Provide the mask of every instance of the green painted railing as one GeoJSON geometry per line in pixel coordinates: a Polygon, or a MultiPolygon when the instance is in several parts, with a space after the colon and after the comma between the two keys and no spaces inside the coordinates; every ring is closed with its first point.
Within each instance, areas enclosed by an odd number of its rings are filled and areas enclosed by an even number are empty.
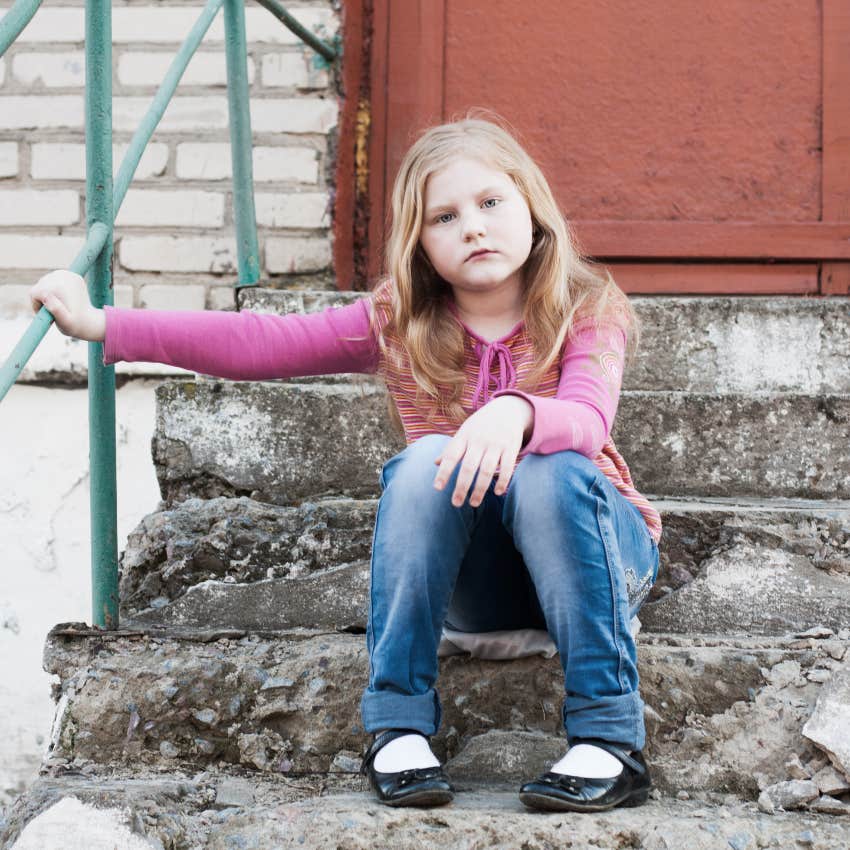
{"type": "Polygon", "coordinates": [[[40,6],[42,0],[17,0],[13,6],[9,9],[0,21],[0,57],[4,54],[13,41],[17,38],[30,21],[40,6]]]}
{"type": "MultiPolygon", "coordinates": [[[[112,304],[112,268],[113,224],[147,144],[164,113],[187,66],[222,5],[225,9],[225,38],[238,269],[237,287],[256,286],[259,280],[259,256],[254,205],[251,134],[244,7],[241,0],[210,0],[178,51],[133,138],[112,184],[112,89],[111,0],[86,0],[86,207],[87,239],[69,269],[86,276],[92,305],[99,307],[112,304]]],[[[89,343],[88,360],[91,505],[92,622],[106,629],[118,628],[118,593],[114,366],[104,367],[102,343],[89,343]]],[[[55,319],[42,307],[0,370],[0,401],[7,394],[55,319]]],[[[35,14],[42,0],[18,0],[0,20],[0,57],[4,54],[35,14]]],[[[328,62],[335,60],[338,51],[311,33],[274,0],[258,1],[328,62]]]]}

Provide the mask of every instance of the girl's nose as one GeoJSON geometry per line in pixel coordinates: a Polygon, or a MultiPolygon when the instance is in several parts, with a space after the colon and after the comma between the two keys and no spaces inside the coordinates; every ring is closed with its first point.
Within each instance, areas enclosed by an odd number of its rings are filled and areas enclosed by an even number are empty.
{"type": "Polygon", "coordinates": [[[463,221],[463,234],[465,241],[486,235],[486,229],[483,217],[479,214],[468,214],[463,221]]]}

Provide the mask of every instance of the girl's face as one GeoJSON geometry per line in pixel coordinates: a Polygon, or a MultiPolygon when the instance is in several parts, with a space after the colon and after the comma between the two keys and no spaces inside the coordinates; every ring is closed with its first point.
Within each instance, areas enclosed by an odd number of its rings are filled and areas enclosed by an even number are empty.
{"type": "Polygon", "coordinates": [[[429,176],[425,186],[424,215],[419,242],[436,271],[454,288],[478,292],[522,285],[522,267],[530,254],[532,243],[532,222],[529,207],[510,177],[479,159],[459,158],[429,176]]]}

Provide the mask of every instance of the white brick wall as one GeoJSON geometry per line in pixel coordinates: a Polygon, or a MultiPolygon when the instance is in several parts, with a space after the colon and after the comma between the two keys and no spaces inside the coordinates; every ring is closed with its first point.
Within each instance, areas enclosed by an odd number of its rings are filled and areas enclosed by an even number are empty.
{"type": "Polygon", "coordinates": [[[44,97],[28,96],[0,96],[0,129],[39,130],[59,129],[82,130],[84,123],[84,96],[69,95],[44,97]]]}
{"type": "MultiPolygon", "coordinates": [[[[255,146],[253,150],[253,168],[255,182],[292,182],[315,185],[319,180],[317,151],[311,148],[279,147],[267,147],[255,146]]],[[[184,143],[177,146],[176,171],[178,178],[200,180],[221,180],[231,178],[231,153],[229,143],[184,143]]]]}
{"type": "MultiPolygon", "coordinates": [[[[116,222],[114,276],[116,299],[126,306],[188,305],[194,308],[232,309],[236,272],[223,20],[219,14],[184,77],[139,165],[116,222]]],[[[78,252],[85,237],[84,56],[84,10],[81,0],[47,0],[0,63],[0,306],[9,301],[7,287],[33,282],[44,270],[67,265],[78,252]]],[[[333,77],[313,53],[262,7],[246,7],[257,217],[263,279],[285,284],[331,285],[330,134],[336,131],[339,105],[333,77]]],[[[114,171],[180,44],[202,11],[198,0],[133,0],[113,7],[114,171]]],[[[330,40],[340,27],[337,0],[293,0],[288,8],[305,24],[330,40]]],[[[0,17],[12,1],[0,0],[0,17]]]]}
{"type": "Polygon", "coordinates": [[[14,142],[2,142],[0,145],[0,178],[15,177],[18,173],[19,166],[18,145],[14,142]]]}
{"type": "Polygon", "coordinates": [[[297,195],[275,194],[256,194],[255,201],[257,220],[259,224],[277,228],[318,228],[329,225],[329,196],[325,193],[302,193],[297,195]]]}
{"type": "MultiPolygon", "coordinates": [[[[72,262],[82,245],[82,236],[41,236],[0,233],[0,260],[5,268],[18,269],[34,269],[45,270],[66,267],[72,262]]],[[[20,275],[7,276],[12,282],[20,283],[20,275]]],[[[35,284],[37,275],[30,277],[35,284]]]]}
{"type": "Polygon", "coordinates": [[[12,69],[15,79],[23,84],[36,86],[40,84],[47,87],[80,87],[85,85],[85,54],[79,51],[71,53],[39,53],[21,54],[14,57],[12,69]]]}
{"type": "MultiPolygon", "coordinates": [[[[85,180],[85,145],[77,143],[35,143],[30,146],[31,156],[30,174],[37,180],[85,180]]],[[[164,174],[167,166],[169,154],[169,145],[150,142],[146,148],[136,170],[134,181],[150,179],[164,174]]],[[[117,172],[128,146],[116,144],[113,148],[113,171],[117,172]]]]}
{"type": "Polygon", "coordinates": [[[0,193],[0,226],[7,225],[69,225],[78,222],[80,218],[80,195],[74,191],[41,191],[29,189],[18,189],[8,190],[2,189],[0,193]]]}
{"type": "Polygon", "coordinates": [[[126,236],[121,239],[120,248],[120,263],[129,270],[172,272],[232,272],[236,267],[236,255],[235,246],[232,239],[198,237],[140,236],[126,236]]]}
{"type": "MultiPolygon", "coordinates": [[[[168,52],[128,52],[121,55],[118,65],[118,79],[122,85],[131,86],[159,87],[174,57],[174,51],[168,52]]],[[[199,51],[194,56],[187,67],[181,80],[181,85],[226,86],[226,67],[225,58],[222,52],[199,51]]],[[[254,62],[249,58],[248,67],[249,81],[253,83],[255,68],[254,62]]]]}
{"type": "Polygon", "coordinates": [[[116,220],[116,226],[133,225],[148,227],[161,227],[166,224],[181,227],[222,227],[224,220],[224,195],[219,193],[179,189],[168,191],[129,189],[116,220]]]}
{"type": "Polygon", "coordinates": [[[266,265],[269,271],[290,274],[300,272],[304,273],[320,271],[328,267],[331,261],[330,245],[327,240],[310,238],[285,237],[267,239],[265,255],[266,265]]]}
{"type": "Polygon", "coordinates": [[[270,87],[294,87],[298,89],[324,89],[328,84],[328,75],[326,70],[315,68],[312,50],[302,52],[273,53],[263,56],[261,68],[263,85],[270,87]]]}
{"type": "Polygon", "coordinates": [[[139,293],[139,307],[161,310],[203,310],[205,306],[205,289],[203,285],[187,284],[179,287],[159,284],[148,284],[141,287],[139,293]]]}

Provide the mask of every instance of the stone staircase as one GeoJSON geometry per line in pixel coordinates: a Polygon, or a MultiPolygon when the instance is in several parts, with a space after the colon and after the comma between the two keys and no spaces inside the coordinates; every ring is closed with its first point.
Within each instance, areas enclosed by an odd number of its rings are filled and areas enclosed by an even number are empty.
{"type": "MultiPolygon", "coordinates": [[[[59,676],[56,723],[40,780],[11,811],[0,838],[18,850],[56,802],[70,796],[96,808],[119,811],[144,847],[631,848],[643,850],[746,850],[757,847],[850,849],[850,612],[850,312],[844,299],[636,298],[643,325],[642,349],[628,373],[614,436],[641,490],[653,495],[665,521],[660,579],[640,616],[639,659],[649,741],[647,752],[659,789],[647,806],[595,816],[554,816],[525,812],[514,787],[563,753],[560,728],[561,674],[557,659],[524,659],[506,663],[452,656],[440,665],[445,721],[434,746],[462,791],[450,808],[426,811],[389,810],[376,804],[356,773],[365,738],[357,709],[368,666],[365,641],[369,551],[380,465],[402,445],[389,427],[384,390],[370,378],[346,376],[247,385],[200,378],[160,386],[153,454],[165,503],[132,534],[121,567],[122,630],[106,634],[77,623],[57,626],[47,639],[44,667],[59,676]]],[[[247,290],[241,308],[272,312],[318,309],[357,295],[247,290]]]]}

